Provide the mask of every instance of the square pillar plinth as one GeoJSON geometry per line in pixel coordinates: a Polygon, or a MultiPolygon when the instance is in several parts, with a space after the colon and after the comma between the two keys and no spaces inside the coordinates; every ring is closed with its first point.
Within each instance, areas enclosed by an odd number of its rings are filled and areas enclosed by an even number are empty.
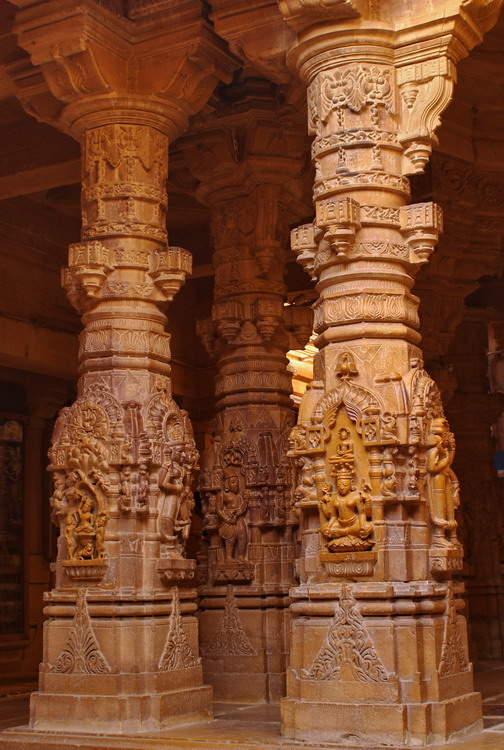
{"type": "Polygon", "coordinates": [[[215,590],[203,596],[200,603],[199,621],[205,682],[213,686],[215,701],[246,703],[278,702],[285,694],[285,674],[290,621],[289,600],[286,596],[261,596],[239,592],[228,586],[226,595],[215,590]]]}
{"type": "Polygon", "coordinates": [[[30,709],[30,728],[36,732],[57,731],[127,735],[142,732],[155,732],[177,722],[207,720],[213,716],[212,688],[203,684],[202,664],[198,654],[198,629],[194,601],[174,601],[160,597],[154,600],[126,599],[112,602],[101,599],[88,602],[81,590],[73,607],[71,601],[53,600],[46,611],[50,618],[44,625],[44,660],[40,668],[39,691],[32,694],[30,709]]]}
{"type": "Polygon", "coordinates": [[[309,586],[296,589],[298,601],[293,605],[291,664],[287,674],[287,695],[282,702],[282,731],[285,738],[346,747],[426,747],[447,742],[482,729],[481,694],[474,692],[472,668],[468,661],[464,618],[459,615],[450,588],[445,585],[388,584],[342,584],[339,598],[329,598],[331,585],[310,598],[309,586]]]}

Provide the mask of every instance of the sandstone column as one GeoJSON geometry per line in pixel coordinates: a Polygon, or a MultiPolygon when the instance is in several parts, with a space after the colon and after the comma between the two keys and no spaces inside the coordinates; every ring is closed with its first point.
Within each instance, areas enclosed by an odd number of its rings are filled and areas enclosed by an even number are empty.
{"type": "Polygon", "coordinates": [[[82,241],[70,247],[68,268],[63,271],[63,284],[83,320],[77,402],[59,414],[50,451],[50,469],[54,475],[53,518],[61,529],[55,587],[48,595],[39,692],[31,698],[32,728],[114,733],[155,730],[180,717],[207,717],[211,712],[212,689],[203,685],[195,613],[194,561],[185,559],[184,545],[189,532],[193,505],[192,476],[198,458],[187,414],[179,409],[171,397],[169,335],[165,330],[167,305],[191,271],[191,254],[180,248],[166,247],[166,189],[168,141],[181,133],[189,115],[205,102],[219,78],[226,77],[233,63],[209,27],[200,6],[154,13],[157,4],[139,3],[128,18],[118,17],[93,2],[59,2],[57,14],[47,2],[19,12],[17,20],[18,43],[30,52],[33,68],[24,63],[14,69],[21,99],[31,110],[82,141],[82,241]]]}
{"type": "MultiPolygon", "coordinates": [[[[447,409],[457,438],[457,454],[454,466],[461,483],[460,536],[465,548],[464,573],[470,621],[470,642],[474,654],[478,659],[502,658],[504,644],[502,555],[502,516],[503,488],[494,463],[494,451],[503,448],[498,422],[502,412],[504,401],[501,391],[500,365],[503,327],[501,321],[492,321],[492,317],[501,313],[490,308],[468,307],[454,338],[449,354],[457,381],[457,389],[447,409]],[[491,354],[487,356],[489,340],[489,327],[491,331],[491,354]]],[[[484,287],[475,294],[481,299],[485,292],[484,287]]]]}
{"type": "Polygon", "coordinates": [[[465,620],[458,614],[460,586],[449,579],[463,565],[455,515],[460,488],[451,467],[455,448],[437,388],[423,367],[419,345],[417,299],[411,292],[416,271],[432,254],[441,226],[441,210],[432,203],[408,205],[410,190],[406,175],[422,170],[428,160],[439,117],[450,98],[457,61],[479,41],[484,28],[495,20],[498,4],[445,2],[435,4],[346,0],[321,5],[309,0],[284,0],[279,6],[299,39],[290,57],[308,87],[309,129],[313,136],[315,222],[293,231],[292,246],[301,262],[316,279],[319,298],[314,306],[318,348],[312,385],[301,402],[298,423],[291,433],[290,455],[295,465],[303,547],[299,563],[300,585],[291,591],[293,620],[287,695],[282,704],[283,733],[290,738],[364,746],[425,745],[443,741],[480,726],[480,697],[475,693],[467,653],[465,620]]]}
{"type": "Polygon", "coordinates": [[[288,591],[294,580],[294,526],[298,524],[292,510],[290,465],[286,456],[288,435],[294,423],[290,374],[287,370],[286,350],[304,345],[312,331],[312,315],[310,309],[285,306],[285,253],[289,226],[310,208],[300,206],[302,157],[305,138],[304,122],[279,108],[267,81],[242,81],[224,94],[233,106],[219,108],[216,115],[196,124],[192,134],[181,141],[186,160],[194,175],[201,181],[196,195],[211,207],[211,226],[215,282],[212,318],[199,322],[200,335],[217,365],[215,422],[212,443],[203,460],[199,486],[203,503],[207,544],[200,621],[205,678],[212,684],[217,698],[238,701],[278,700],[285,692],[285,661],[288,631],[288,591]]]}

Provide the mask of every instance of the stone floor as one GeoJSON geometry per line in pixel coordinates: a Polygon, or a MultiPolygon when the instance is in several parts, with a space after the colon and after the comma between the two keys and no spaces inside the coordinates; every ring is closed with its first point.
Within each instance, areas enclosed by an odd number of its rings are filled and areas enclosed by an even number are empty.
{"type": "MultiPolygon", "coordinates": [[[[30,685],[20,683],[0,688],[0,730],[10,730],[0,734],[0,750],[169,750],[179,748],[194,750],[293,750],[315,750],[319,748],[331,748],[330,744],[319,745],[285,740],[280,736],[279,721],[279,707],[275,705],[260,705],[216,704],[214,721],[174,728],[160,735],[145,735],[135,738],[124,738],[84,735],[76,737],[62,733],[47,735],[43,742],[22,728],[27,723],[30,685]]],[[[484,718],[484,731],[467,739],[449,745],[450,750],[504,750],[504,662],[493,661],[477,665],[475,676],[476,687],[483,694],[484,718]]]]}

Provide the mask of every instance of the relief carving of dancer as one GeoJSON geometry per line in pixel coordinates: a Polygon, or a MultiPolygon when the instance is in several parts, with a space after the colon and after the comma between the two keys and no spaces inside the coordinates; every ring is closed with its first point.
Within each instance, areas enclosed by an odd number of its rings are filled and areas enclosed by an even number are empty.
{"type": "Polygon", "coordinates": [[[245,516],[248,506],[248,497],[240,492],[240,484],[239,477],[236,472],[228,473],[224,477],[222,490],[218,495],[216,503],[216,512],[221,522],[218,528],[219,536],[224,542],[226,563],[236,560],[246,562],[245,555],[248,543],[247,526],[245,516]]]}
{"type": "Polygon", "coordinates": [[[456,535],[457,523],[455,519],[455,510],[459,505],[459,483],[451,467],[455,453],[455,443],[453,435],[449,430],[447,421],[443,418],[432,419],[429,446],[427,453],[428,489],[428,497],[430,516],[434,528],[432,542],[434,547],[445,547],[460,546],[456,535]]]}
{"type": "Polygon", "coordinates": [[[194,505],[194,498],[189,484],[190,480],[190,473],[187,469],[191,460],[191,456],[186,456],[182,446],[175,445],[170,450],[170,463],[165,468],[164,476],[159,485],[163,497],[160,516],[160,532],[162,541],[166,544],[169,557],[182,559],[185,555],[185,542],[189,536],[191,525],[192,512],[194,505]]]}

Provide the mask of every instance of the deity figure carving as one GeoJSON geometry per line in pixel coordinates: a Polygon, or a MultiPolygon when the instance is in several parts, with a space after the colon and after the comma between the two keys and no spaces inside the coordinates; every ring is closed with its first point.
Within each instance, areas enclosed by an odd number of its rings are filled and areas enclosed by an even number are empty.
{"type": "Polygon", "coordinates": [[[353,442],[350,438],[350,432],[345,428],[340,428],[338,432],[339,440],[338,446],[336,451],[335,462],[338,463],[344,463],[349,462],[353,463],[354,455],[354,449],[353,442]]]}
{"type": "Polygon", "coordinates": [[[222,491],[218,493],[216,504],[216,513],[221,521],[218,528],[219,536],[224,541],[226,562],[232,561],[236,559],[241,562],[246,562],[245,555],[248,543],[247,526],[245,516],[248,506],[248,493],[240,493],[240,487],[239,476],[234,472],[224,475],[222,491]]]}
{"type": "Polygon", "coordinates": [[[322,495],[319,507],[321,520],[320,532],[327,541],[325,546],[331,551],[358,551],[370,549],[375,542],[370,538],[373,532],[373,527],[367,518],[370,513],[371,497],[363,490],[356,490],[353,484],[353,472],[349,465],[342,463],[332,472],[336,477],[336,491],[333,493],[331,484],[327,482],[322,485],[322,495]]]}
{"type": "Polygon", "coordinates": [[[434,527],[432,541],[433,547],[443,547],[460,546],[456,535],[457,523],[455,519],[455,510],[459,505],[459,483],[451,467],[455,452],[455,443],[453,435],[448,428],[448,423],[444,417],[432,419],[427,454],[427,466],[429,486],[430,490],[428,494],[431,521],[434,527]]]}
{"type": "MultiPolygon", "coordinates": [[[[172,446],[169,451],[170,459],[169,464],[164,467],[165,471],[164,476],[159,484],[163,499],[160,518],[160,531],[162,540],[166,545],[168,557],[181,558],[185,556],[184,549],[184,543],[190,534],[192,508],[194,504],[192,493],[187,485],[185,468],[186,458],[184,452],[180,446],[172,446]]],[[[140,479],[139,495],[142,489],[140,479]]]]}
{"type": "Polygon", "coordinates": [[[85,491],[75,488],[73,495],[77,502],[76,510],[67,514],[65,519],[64,536],[67,543],[68,557],[69,561],[78,561],[104,559],[105,555],[104,547],[105,527],[109,517],[108,513],[102,510],[98,501],[94,502],[85,491]]]}
{"type": "Polygon", "coordinates": [[[120,490],[120,498],[118,504],[119,509],[123,512],[128,513],[131,509],[132,481],[132,477],[131,466],[125,465],[122,470],[121,475],[120,490]]]}
{"type": "Polygon", "coordinates": [[[298,456],[295,460],[295,465],[297,472],[298,479],[297,484],[294,490],[293,496],[296,503],[308,503],[311,501],[316,501],[317,497],[312,460],[305,456],[298,456]]]}

